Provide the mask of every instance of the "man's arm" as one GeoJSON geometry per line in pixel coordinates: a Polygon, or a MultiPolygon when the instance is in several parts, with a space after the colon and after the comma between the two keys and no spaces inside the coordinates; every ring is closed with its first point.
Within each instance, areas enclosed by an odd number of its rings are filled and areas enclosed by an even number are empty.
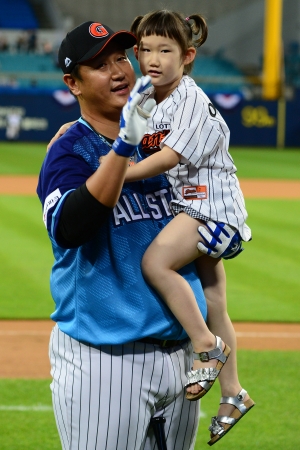
{"type": "Polygon", "coordinates": [[[70,193],[63,204],[56,233],[56,240],[61,247],[66,248],[75,248],[89,241],[95,236],[99,229],[108,219],[111,213],[112,209],[103,205],[92,196],[87,189],[85,183],[74,191],[70,193]]]}
{"type": "Polygon", "coordinates": [[[126,172],[128,165],[128,159],[135,151],[144,134],[146,127],[147,117],[154,105],[153,102],[144,106],[145,111],[137,110],[137,104],[140,99],[140,94],[146,87],[151,77],[143,77],[136,82],[127,102],[122,110],[119,135],[113,144],[112,149],[108,154],[103,162],[93,174],[87,179],[85,184],[71,193],[62,206],[61,215],[57,227],[58,233],[57,237],[61,245],[74,247],[80,245],[93,237],[103,221],[107,219],[111,209],[115,206],[119,198],[124,182],[126,172]]]}
{"type": "Polygon", "coordinates": [[[155,153],[147,158],[136,164],[128,168],[125,178],[125,182],[131,182],[153,177],[163,173],[169,170],[175,166],[180,161],[181,155],[169,147],[168,146],[164,146],[161,151],[155,153]]]}

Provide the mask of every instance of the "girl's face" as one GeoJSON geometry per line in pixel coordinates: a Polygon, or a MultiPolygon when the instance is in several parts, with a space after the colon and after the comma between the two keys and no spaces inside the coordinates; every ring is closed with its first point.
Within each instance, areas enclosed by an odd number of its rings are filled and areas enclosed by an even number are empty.
{"type": "Polygon", "coordinates": [[[139,47],[134,46],[135,55],[139,62],[141,71],[143,75],[150,75],[152,84],[155,88],[158,101],[162,101],[178,86],[183,74],[184,65],[189,63],[195,58],[196,50],[192,47],[188,49],[185,55],[182,55],[181,49],[175,40],[164,36],[150,35],[152,36],[144,36],[141,40],[139,47]]]}
{"type": "Polygon", "coordinates": [[[164,90],[167,92],[174,90],[179,83],[183,75],[184,65],[189,63],[194,49],[188,49],[187,55],[182,55],[180,47],[176,41],[168,37],[153,35],[149,36],[144,36],[141,40],[139,47],[135,46],[134,48],[135,54],[139,62],[141,71],[144,75],[150,75],[152,84],[155,88],[157,92],[164,90]]]}

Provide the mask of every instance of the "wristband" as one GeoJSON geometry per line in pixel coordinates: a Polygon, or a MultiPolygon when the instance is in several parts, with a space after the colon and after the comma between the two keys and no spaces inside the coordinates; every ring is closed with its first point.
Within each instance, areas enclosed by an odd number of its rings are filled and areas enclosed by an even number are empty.
{"type": "Polygon", "coordinates": [[[136,147],[136,145],[129,144],[125,142],[119,137],[113,142],[112,148],[115,152],[117,154],[120,156],[127,157],[129,157],[133,155],[135,151],[136,147]]]}

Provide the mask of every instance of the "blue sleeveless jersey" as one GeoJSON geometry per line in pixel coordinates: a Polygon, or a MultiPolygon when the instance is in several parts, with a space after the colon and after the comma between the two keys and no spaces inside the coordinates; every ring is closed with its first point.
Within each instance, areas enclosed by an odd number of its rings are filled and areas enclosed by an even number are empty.
{"type": "MultiPolygon", "coordinates": [[[[65,249],[56,243],[56,230],[62,206],[67,196],[89,178],[99,166],[99,157],[107,154],[111,147],[107,141],[79,121],[70,128],[62,137],[58,139],[47,154],[40,173],[37,192],[43,207],[43,217],[52,246],[55,259],[50,278],[51,293],[55,303],[55,310],[51,316],[63,332],[76,339],[93,345],[110,344],[120,344],[148,337],[163,339],[182,339],[187,336],[180,324],[157,294],[145,281],[141,272],[141,262],[144,252],[163,227],[171,220],[172,216],[168,206],[171,198],[169,183],[164,175],[137,182],[125,184],[117,204],[111,213],[110,218],[99,230],[98,234],[89,242],[77,248],[65,249]]],[[[201,285],[194,264],[190,264],[178,271],[191,285],[204,318],[206,318],[206,303],[201,285]]],[[[135,157],[138,162],[144,156],[138,147],[135,157]]]]}

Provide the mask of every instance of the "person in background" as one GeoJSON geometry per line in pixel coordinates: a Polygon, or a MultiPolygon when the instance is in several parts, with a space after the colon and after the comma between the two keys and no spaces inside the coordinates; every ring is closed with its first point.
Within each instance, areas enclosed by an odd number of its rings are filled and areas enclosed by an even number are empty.
{"type": "Polygon", "coordinates": [[[6,136],[7,140],[14,141],[18,139],[20,133],[22,121],[22,116],[18,108],[11,108],[6,117],[6,136]]]}
{"type": "Polygon", "coordinates": [[[9,50],[9,44],[7,39],[5,35],[1,35],[0,38],[0,52],[8,52],[9,50]]]}

